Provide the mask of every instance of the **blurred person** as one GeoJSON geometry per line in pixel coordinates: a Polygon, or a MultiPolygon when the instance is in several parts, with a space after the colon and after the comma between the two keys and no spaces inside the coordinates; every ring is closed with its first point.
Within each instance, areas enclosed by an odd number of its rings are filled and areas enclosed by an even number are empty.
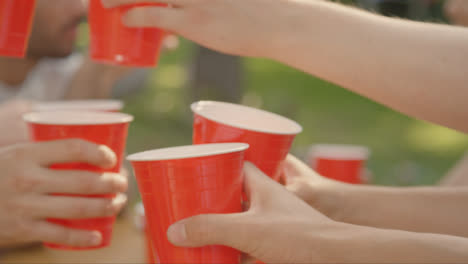
{"type": "Polygon", "coordinates": [[[116,164],[116,156],[109,148],[80,140],[63,140],[41,143],[33,143],[9,146],[0,148],[0,166],[2,173],[0,180],[0,250],[42,241],[80,247],[85,247],[101,244],[102,237],[99,232],[70,229],[62,226],[47,222],[46,218],[60,218],[64,219],[105,217],[115,215],[120,211],[126,202],[126,195],[120,194],[115,199],[54,196],[48,194],[53,193],[92,194],[124,193],[127,188],[127,179],[123,175],[111,173],[98,173],[78,171],[70,171],[50,170],[49,166],[56,163],[79,162],[84,162],[105,168],[112,167],[116,164]]]}
{"type": "Polygon", "coordinates": [[[80,24],[87,16],[87,1],[79,0],[37,0],[35,15],[26,58],[23,59],[0,57],[0,103],[15,98],[21,99],[47,101],[52,100],[105,98],[125,95],[130,90],[137,89],[142,86],[148,71],[143,69],[135,71],[125,67],[113,65],[107,65],[94,63],[83,54],[75,52],[75,44],[79,31],[80,24]]]}

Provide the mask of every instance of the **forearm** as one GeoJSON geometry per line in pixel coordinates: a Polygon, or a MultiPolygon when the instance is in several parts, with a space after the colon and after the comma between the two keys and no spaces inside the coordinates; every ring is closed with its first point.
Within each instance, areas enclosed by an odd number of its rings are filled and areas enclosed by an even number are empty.
{"type": "Polygon", "coordinates": [[[319,197],[316,203],[318,209],[338,221],[360,225],[382,228],[396,229],[417,232],[437,233],[468,237],[468,225],[466,221],[468,214],[468,188],[417,187],[413,188],[402,188],[344,185],[320,190],[319,197]]]}
{"type": "Polygon", "coordinates": [[[119,66],[97,64],[91,61],[86,60],[77,73],[72,81],[66,94],[66,99],[104,99],[110,97],[114,86],[117,81],[124,76],[126,69],[119,66]]]}
{"type": "Polygon", "coordinates": [[[467,154],[456,164],[454,168],[450,170],[446,176],[440,181],[439,185],[444,186],[468,186],[468,151],[467,154]]]}
{"type": "Polygon", "coordinates": [[[412,116],[445,125],[468,133],[466,98],[468,98],[467,80],[468,72],[468,29],[448,26],[413,22],[387,18],[336,4],[319,1],[287,1],[284,9],[289,10],[283,26],[278,31],[278,39],[267,52],[267,56],[309,73],[338,84],[369,98],[412,116]]]}
{"type": "Polygon", "coordinates": [[[310,263],[465,263],[468,259],[468,239],[444,235],[414,233],[410,232],[395,230],[388,230],[357,226],[346,224],[338,224],[333,228],[322,230],[311,230],[311,244],[314,254],[310,259],[310,263]]]}

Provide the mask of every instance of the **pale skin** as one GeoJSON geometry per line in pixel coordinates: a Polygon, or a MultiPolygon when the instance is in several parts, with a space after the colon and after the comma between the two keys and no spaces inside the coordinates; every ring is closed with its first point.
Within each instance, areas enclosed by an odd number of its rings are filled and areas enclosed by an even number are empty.
{"type": "Polygon", "coordinates": [[[3,129],[0,135],[0,147],[12,144],[29,141],[28,132],[26,124],[22,119],[22,115],[32,110],[32,102],[21,100],[13,100],[5,103],[0,104],[0,122],[4,128],[9,128],[7,129],[3,129]]]}
{"type": "Polygon", "coordinates": [[[120,193],[125,192],[128,184],[126,177],[119,174],[109,173],[97,173],[78,171],[56,171],[48,168],[51,164],[73,162],[83,162],[106,168],[113,167],[116,162],[116,155],[108,148],[77,139],[41,143],[31,143],[0,148],[0,165],[2,172],[0,179],[0,248],[7,248],[29,243],[42,241],[80,247],[96,246],[101,243],[102,237],[99,232],[70,229],[47,222],[47,218],[79,219],[84,218],[95,218],[116,215],[123,207],[126,201],[126,196],[120,193]],[[118,194],[115,199],[54,196],[48,195],[51,193],[84,194],[118,194]]]}
{"type": "MultiPolygon", "coordinates": [[[[411,116],[447,126],[468,133],[468,110],[465,99],[468,95],[466,84],[468,73],[468,29],[450,26],[406,21],[384,17],[325,1],[303,0],[255,0],[246,2],[223,0],[153,0],[148,2],[163,2],[173,5],[174,8],[153,7],[135,8],[123,17],[124,22],[131,26],[157,26],[167,29],[208,47],[222,52],[246,56],[271,58],[316,76],[333,82],[360,94],[411,116]]],[[[142,2],[140,0],[103,0],[104,5],[110,7],[126,3],[142,2]]]]}
{"type": "Polygon", "coordinates": [[[445,5],[445,12],[452,22],[456,24],[464,26],[468,26],[468,2],[464,0],[448,0],[445,5]]]}
{"type": "Polygon", "coordinates": [[[251,164],[247,163],[244,168],[245,176],[245,188],[250,200],[250,206],[246,212],[237,214],[219,215],[201,215],[183,220],[171,226],[168,231],[168,239],[177,246],[192,247],[216,244],[226,245],[235,248],[267,263],[464,263],[468,257],[466,249],[468,245],[468,239],[453,236],[380,229],[337,222],[323,215],[280,185],[273,181],[251,164]]]}
{"type": "Polygon", "coordinates": [[[287,188],[312,206],[333,219],[337,221],[380,228],[396,229],[417,232],[445,234],[464,237],[468,237],[468,225],[466,221],[468,214],[468,205],[464,202],[468,200],[468,187],[460,187],[443,188],[439,187],[422,187],[402,188],[354,185],[339,182],[327,179],[317,174],[306,165],[293,156],[289,156],[285,162],[284,171],[286,178],[287,188]]]}
{"type": "Polygon", "coordinates": [[[468,186],[468,151],[461,159],[448,173],[439,183],[439,185],[444,186],[468,186]]]}

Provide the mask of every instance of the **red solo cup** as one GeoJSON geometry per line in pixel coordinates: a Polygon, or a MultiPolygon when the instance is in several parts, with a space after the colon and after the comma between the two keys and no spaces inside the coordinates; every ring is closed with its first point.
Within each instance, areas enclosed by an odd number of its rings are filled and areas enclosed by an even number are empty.
{"type": "Polygon", "coordinates": [[[35,4],[35,0],[0,0],[0,56],[17,57],[24,57],[27,49],[34,14],[35,4]]]}
{"type": "Polygon", "coordinates": [[[90,0],[89,5],[89,18],[91,38],[91,42],[90,51],[92,59],[99,62],[129,66],[146,67],[151,67],[156,66],[165,34],[163,30],[155,28],[134,28],[126,27],[122,22],[122,17],[129,9],[140,6],[163,6],[163,4],[148,3],[140,4],[133,4],[107,9],[102,6],[101,0],[90,0]]]}
{"type": "Polygon", "coordinates": [[[112,100],[81,100],[59,101],[45,102],[39,103],[34,106],[33,110],[38,112],[49,111],[86,111],[109,112],[119,112],[123,109],[124,105],[123,101],[117,100],[112,100]]]}
{"type": "Polygon", "coordinates": [[[320,174],[326,177],[339,181],[355,184],[362,184],[364,179],[363,179],[365,172],[365,164],[368,159],[370,152],[368,148],[362,146],[342,145],[334,145],[323,144],[312,146],[308,154],[308,162],[310,166],[320,174]]]}
{"type": "Polygon", "coordinates": [[[151,151],[131,155],[127,158],[132,164],[144,205],[154,252],[157,252],[159,259],[161,263],[188,263],[192,264],[201,263],[239,263],[241,255],[239,251],[228,247],[217,245],[195,248],[188,248],[176,247],[169,242],[166,235],[169,226],[180,220],[200,214],[220,214],[237,213],[242,211],[241,198],[243,183],[243,175],[244,151],[249,148],[247,144],[236,143],[216,144],[198,145],[170,148],[151,151]]]}
{"type": "MultiPolygon", "coordinates": [[[[79,163],[57,164],[51,166],[52,169],[61,170],[81,170],[99,173],[108,172],[118,173],[121,167],[129,123],[134,119],[130,115],[119,113],[112,113],[79,111],[52,111],[48,112],[35,112],[24,115],[24,119],[29,127],[32,141],[39,142],[56,140],[77,138],[82,139],[99,144],[108,146],[116,154],[118,163],[112,168],[108,169],[103,169],[89,164],[79,163]]],[[[115,216],[90,219],[48,219],[49,222],[64,226],[68,228],[97,231],[101,232],[103,240],[100,245],[93,247],[73,247],[49,243],[44,243],[45,246],[53,249],[74,250],[80,250],[102,248],[110,244],[115,216]]],[[[60,194],[54,194],[52,195],[103,198],[114,198],[116,194],[96,195],[82,195],[60,194]]]]}
{"type": "Polygon", "coordinates": [[[296,135],[302,131],[302,127],[294,121],[278,115],[257,109],[239,105],[220,102],[203,101],[192,104],[191,108],[194,113],[193,144],[232,142],[241,142],[249,144],[250,148],[246,152],[246,160],[252,162],[266,174],[278,182],[280,178],[281,164],[289,153],[292,143],[296,135]]]}
{"type": "Polygon", "coordinates": [[[148,222],[146,219],[144,207],[142,203],[138,203],[135,207],[135,223],[138,229],[144,232],[145,236],[145,242],[146,246],[145,250],[146,258],[148,264],[155,264],[159,263],[159,261],[157,256],[158,255],[153,253],[153,248],[151,244],[151,239],[147,223],[148,222]]]}

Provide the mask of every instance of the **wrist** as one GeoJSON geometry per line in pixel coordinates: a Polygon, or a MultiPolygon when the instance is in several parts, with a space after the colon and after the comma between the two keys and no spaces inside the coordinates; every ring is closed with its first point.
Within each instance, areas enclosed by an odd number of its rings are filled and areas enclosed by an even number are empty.
{"type": "Polygon", "coordinates": [[[313,201],[313,206],[328,217],[336,221],[341,222],[346,222],[346,220],[353,211],[351,207],[353,198],[353,191],[352,193],[353,186],[343,183],[332,181],[327,179],[322,182],[313,186],[311,191],[315,194],[316,197],[314,203],[313,201]]]}

